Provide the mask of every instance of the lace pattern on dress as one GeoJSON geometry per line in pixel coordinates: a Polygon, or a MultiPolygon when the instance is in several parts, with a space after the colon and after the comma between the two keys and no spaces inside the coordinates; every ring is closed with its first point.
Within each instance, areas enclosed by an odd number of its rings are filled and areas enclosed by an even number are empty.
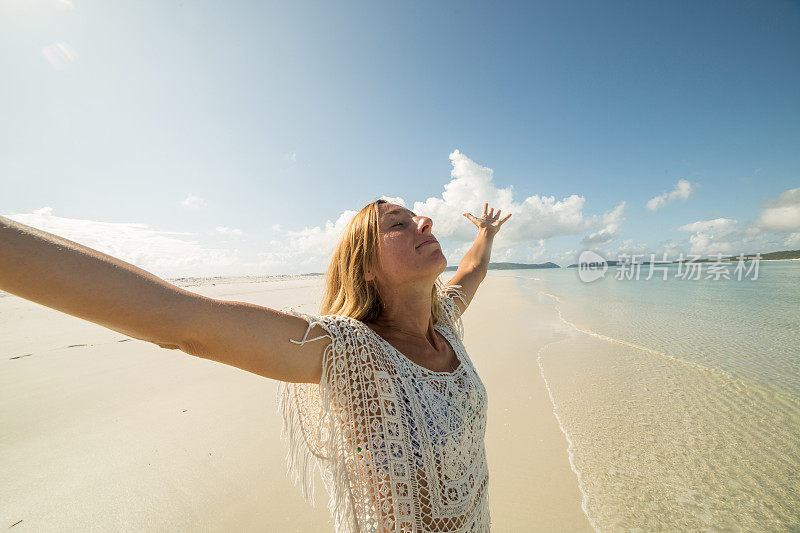
{"type": "Polygon", "coordinates": [[[314,469],[319,469],[329,496],[329,508],[337,533],[389,531],[415,533],[429,530],[459,532],[488,531],[490,522],[488,502],[488,473],[484,445],[487,404],[486,391],[463,346],[463,327],[456,298],[465,299],[459,286],[444,286],[439,293],[441,316],[437,326],[459,356],[464,371],[449,373],[428,371],[414,364],[403,355],[382,345],[368,325],[346,316],[335,315],[313,316],[290,309],[282,311],[305,319],[309,325],[302,339],[291,341],[300,345],[326,338],[330,340],[324,351],[321,383],[278,383],[278,407],[283,419],[282,438],[288,440],[287,471],[293,482],[301,486],[305,499],[314,504],[314,469]],[[314,326],[318,324],[325,333],[308,339],[314,326]]]}

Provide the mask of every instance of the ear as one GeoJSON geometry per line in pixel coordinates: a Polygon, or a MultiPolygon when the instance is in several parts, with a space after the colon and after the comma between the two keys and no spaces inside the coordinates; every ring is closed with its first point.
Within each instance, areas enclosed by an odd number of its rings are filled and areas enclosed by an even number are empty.
{"type": "Polygon", "coordinates": [[[364,277],[367,282],[372,281],[376,278],[375,277],[371,270],[367,270],[367,271],[364,277]]]}

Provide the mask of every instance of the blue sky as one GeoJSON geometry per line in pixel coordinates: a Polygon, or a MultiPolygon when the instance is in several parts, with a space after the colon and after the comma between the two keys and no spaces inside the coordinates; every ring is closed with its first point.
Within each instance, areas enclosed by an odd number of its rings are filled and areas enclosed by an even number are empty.
{"type": "Polygon", "coordinates": [[[380,196],[399,198],[418,213],[430,216],[450,264],[456,264],[474,239],[474,227],[460,213],[478,213],[484,201],[513,214],[496,239],[493,260],[574,263],[578,252],[589,247],[611,258],[620,253],[737,253],[800,248],[800,7],[794,2],[550,2],[546,3],[382,2],[108,2],[73,0],[7,0],[0,5],[0,143],[0,214],[88,245],[163,276],[322,272],[339,232],[354,211],[380,196]]]}

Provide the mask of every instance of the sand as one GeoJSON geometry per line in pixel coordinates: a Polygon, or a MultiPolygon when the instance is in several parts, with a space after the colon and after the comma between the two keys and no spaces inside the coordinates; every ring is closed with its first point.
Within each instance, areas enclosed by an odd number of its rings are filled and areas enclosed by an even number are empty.
{"type": "MultiPolygon", "coordinates": [[[[14,296],[0,297],[0,527],[16,530],[157,530],[333,531],[323,485],[317,484],[317,507],[309,505],[285,475],[285,444],[279,439],[281,425],[276,410],[276,382],[248,372],[153,345],[14,296]]],[[[576,474],[570,468],[565,437],[558,424],[535,358],[540,348],[553,340],[559,322],[551,307],[520,296],[514,279],[489,274],[464,317],[465,345],[489,393],[489,409],[486,442],[490,476],[490,500],[493,531],[592,531],[583,512],[576,474]]],[[[291,305],[301,311],[315,313],[322,288],[318,277],[250,283],[225,283],[185,287],[195,292],[221,299],[245,301],[278,309],[291,305]]]]}

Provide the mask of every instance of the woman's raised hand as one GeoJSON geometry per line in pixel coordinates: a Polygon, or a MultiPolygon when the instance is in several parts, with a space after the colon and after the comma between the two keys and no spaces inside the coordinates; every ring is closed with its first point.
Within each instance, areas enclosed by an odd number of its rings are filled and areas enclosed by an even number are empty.
{"type": "Polygon", "coordinates": [[[482,217],[478,218],[469,213],[464,213],[462,214],[474,223],[479,230],[485,228],[490,235],[493,235],[497,233],[504,222],[505,223],[511,216],[511,214],[506,215],[503,219],[498,219],[502,210],[499,210],[495,213],[493,208],[489,209],[488,207],[488,203],[485,203],[483,209],[482,217]]]}

